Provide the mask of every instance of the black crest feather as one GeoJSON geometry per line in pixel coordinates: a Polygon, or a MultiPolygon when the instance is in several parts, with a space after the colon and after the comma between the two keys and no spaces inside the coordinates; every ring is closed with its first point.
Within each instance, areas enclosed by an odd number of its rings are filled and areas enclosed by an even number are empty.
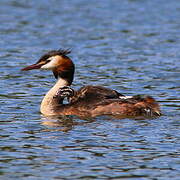
{"type": "Polygon", "coordinates": [[[71,50],[70,49],[66,49],[62,50],[64,49],[60,49],[58,50],[59,54],[60,55],[66,55],[71,53],[71,50]]]}
{"type": "Polygon", "coordinates": [[[54,56],[58,55],[62,56],[66,56],[66,55],[71,53],[71,50],[69,49],[63,50],[65,49],[60,49],[58,50],[52,50],[48,52],[42,56],[41,57],[38,62],[44,60],[46,60],[51,57],[54,56]]]}

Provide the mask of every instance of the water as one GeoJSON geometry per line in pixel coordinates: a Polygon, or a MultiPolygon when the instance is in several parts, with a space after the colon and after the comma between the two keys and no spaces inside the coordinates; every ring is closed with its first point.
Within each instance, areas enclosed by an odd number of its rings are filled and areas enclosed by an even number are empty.
{"type": "Polygon", "coordinates": [[[69,0],[30,1],[22,0],[0,0],[0,80],[0,133],[0,179],[122,179],[179,179],[180,173],[180,164],[179,154],[180,147],[179,104],[179,77],[178,70],[180,63],[180,40],[179,35],[180,1],[156,0],[147,1],[139,0],[103,0],[99,1],[69,0]],[[143,120],[129,119],[113,119],[109,117],[99,117],[95,119],[83,120],[76,117],[70,117],[55,119],[48,119],[42,116],[39,111],[39,105],[44,94],[55,83],[51,72],[38,70],[29,72],[21,72],[20,69],[35,62],[46,51],[59,48],[72,48],[71,57],[76,65],[76,74],[73,86],[77,89],[83,85],[90,84],[97,84],[112,88],[127,95],[142,94],[153,95],[160,103],[163,114],[160,118],[143,120]]]}

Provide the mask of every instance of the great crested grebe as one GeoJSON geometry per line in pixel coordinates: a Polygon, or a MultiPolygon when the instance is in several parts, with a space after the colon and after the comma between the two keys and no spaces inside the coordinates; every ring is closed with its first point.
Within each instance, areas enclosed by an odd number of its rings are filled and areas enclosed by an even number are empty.
{"type": "Polygon", "coordinates": [[[76,115],[82,117],[93,117],[101,115],[108,115],[125,117],[144,116],[157,116],[161,115],[159,105],[152,97],[148,96],[142,96],[138,95],[134,96],[125,96],[114,90],[107,88],[99,86],[85,86],[80,89],[76,91],[69,87],[72,83],[74,75],[75,68],[74,64],[71,59],[66,55],[71,52],[68,50],[63,50],[58,50],[50,51],[44,55],[34,64],[26,67],[21,70],[25,71],[35,69],[43,69],[52,70],[54,75],[57,80],[56,84],[49,90],[42,101],[40,110],[42,114],[46,116],[53,115],[76,115]],[[63,104],[63,101],[66,96],[70,102],[67,104],[63,104]]]}

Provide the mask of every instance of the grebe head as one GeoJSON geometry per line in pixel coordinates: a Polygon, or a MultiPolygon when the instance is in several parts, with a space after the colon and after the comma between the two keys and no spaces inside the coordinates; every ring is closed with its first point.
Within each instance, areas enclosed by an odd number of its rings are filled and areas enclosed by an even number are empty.
{"type": "Polygon", "coordinates": [[[69,81],[72,81],[73,79],[74,73],[74,69],[75,69],[74,65],[72,61],[72,60],[66,55],[70,53],[70,50],[65,50],[59,49],[61,50],[54,50],[50,51],[42,56],[41,57],[35,64],[28,66],[22,69],[22,71],[26,71],[34,69],[43,69],[52,70],[54,74],[55,78],[59,78],[60,77],[64,79],[69,79],[69,81]]]}
{"type": "Polygon", "coordinates": [[[52,70],[56,69],[60,67],[66,69],[64,68],[68,68],[68,65],[72,64],[69,62],[72,62],[69,57],[65,56],[71,52],[69,50],[65,50],[59,49],[61,50],[54,50],[50,51],[42,56],[41,57],[35,64],[28,66],[22,69],[22,71],[25,71],[35,69],[43,69],[52,70]]]}

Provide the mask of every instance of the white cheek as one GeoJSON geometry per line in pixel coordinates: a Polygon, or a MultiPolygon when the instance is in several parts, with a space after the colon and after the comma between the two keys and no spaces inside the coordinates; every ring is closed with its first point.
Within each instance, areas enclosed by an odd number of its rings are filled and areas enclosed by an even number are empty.
{"type": "Polygon", "coordinates": [[[50,62],[42,66],[41,65],[41,69],[54,69],[57,65],[57,59],[55,57],[52,57],[48,59],[51,60],[50,62]]]}

